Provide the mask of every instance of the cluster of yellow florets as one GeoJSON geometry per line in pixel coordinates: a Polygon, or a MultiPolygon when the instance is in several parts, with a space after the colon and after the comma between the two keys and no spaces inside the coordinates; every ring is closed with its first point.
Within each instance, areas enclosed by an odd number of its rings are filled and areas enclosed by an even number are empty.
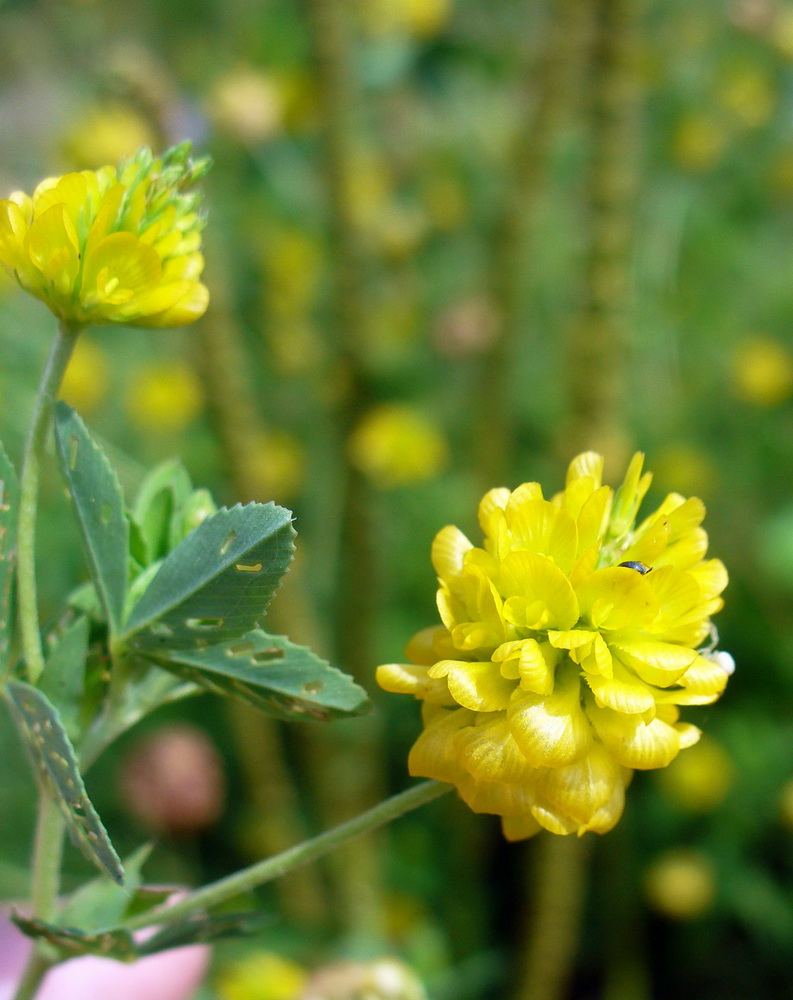
{"type": "Polygon", "coordinates": [[[18,191],[0,203],[0,261],[26,291],[45,302],[58,318],[72,326],[111,322],[156,327],[188,324],[205,313],[209,292],[199,280],[204,262],[200,250],[203,219],[198,210],[200,195],[188,189],[206,171],[207,161],[191,162],[189,144],[182,144],[156,159],[147,148],[119,166],[68,174],[42,181],[31,196],[18,191]]]}
{"type": "Polygon", "coordinates": [[[431,557],[439,578],[438,607],[443,624],[419,632],[406,649],[411,663],[380,666],[376,678],[386,690],[411,694],[423,701],[425,727],[410,753],[410,773],[453,783],[472,810],[501,815],[505,835],[512,840],[531,836],[542,827],[559,834],[608,831],[619,819],[631,770],[663,767],[700,737],[697,727],[679,720],[679,706],[712,703],[723,691],[733,664],[727,654],[715,653],[710,616],[720,609],[728,575],[720,560],[706,560],[707,536],[701,526],[705,511],[701,500],[670,494],[656,511],[636,526],[636,514],[652,477],[642,474],[643,456],[635,455],[619,491],[601,485],[603,458],[591,452],[580,455],[570,464],[565,491],[546,501],[538,483],[487,492],[478,509],[485,544],[477,548],[454,526],[445,527],[435,538],[431,557]]]}

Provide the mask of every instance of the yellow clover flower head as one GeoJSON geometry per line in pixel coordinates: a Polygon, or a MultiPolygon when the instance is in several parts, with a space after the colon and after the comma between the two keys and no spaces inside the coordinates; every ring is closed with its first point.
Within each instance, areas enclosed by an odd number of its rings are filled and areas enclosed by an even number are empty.
{"type": "Polygon", "coordinates": [[[642,473],[643,455],[635,455],[617,492],[601,484],[603,457],[589,451],[572,460],[564,490],[547,501],[538,482],[489,491],[478,508],[485,544],[477,548],[454,525],[443,528],[433,542],[432,559],[439,578],[438,604],[442,625],[420,631],[407,646],[408,663],[379,666],[376,679],[385,690],[412,694],[423,702],[424,728],[409,756],[410,773],[454,784],[473,811],[500,815],[505,836],[514,841],[545,829],[560,834],[609,831],[619,820],[632,770],[664,767],[701,736],[698,728],[679,720],[679,706],[708,704],[719,698],[734,664],[728,654],[716,653],[711,615],[720,609],[728,575],[720,560],[706,560],[707,536],[701,525],[705,511],[701,500],[670,493],[657,510],[637,525],[635,516],[652,477],[642,473]]]}
{"type": "Polygon", "coordinates": [[[19,191],[0,203],[0,261],[26,291],[45,302],[62,323],[77,327],[89,324],[119,323],[151,327],[181,326],[203,315],[209,299],[207,288],[199,281],[204,262],[200,249],[204,221],[199,209],[201,194],[189,189],[208,170],[209,160],[190,160],[190,143],[185,143],[156,158],[146,147],[116,168],[108,166],[41,181],[31,197],[19,191]]]}

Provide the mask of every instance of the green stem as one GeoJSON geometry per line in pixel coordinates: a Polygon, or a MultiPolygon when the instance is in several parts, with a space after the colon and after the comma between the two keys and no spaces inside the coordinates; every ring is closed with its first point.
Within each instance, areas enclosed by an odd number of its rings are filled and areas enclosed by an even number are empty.
{"type": "Polygon", "coordinates": [[[44,976],[56,962],[43,949],[37,946],[33,951],[14,995],[14,1000],[34,1000],[44,976]]]}
{"type": "Polygon", "coordinates": [[[158,906],[127,921],[125,927],[132,930],[156,924],[170,924],[197,913],[202,913],[233,897],[258,887],[330,852],[354,837],[381,827],[392,820],[450,791],[453,786],[435,781],[426,781],[392,797],[352,819],[280,853],[197,890],[175,904],[158,906]]]}
{"type": "Polygon", "coordinates": [[[43,669],[44,662],[39,625],[35,571],[35,534],[40,464],[50,426],[52,407],[80,330],[61,323],[49,355],[35,401],[21,472],[17,546],[17,593],[23,653],[30,682],[35,683],[43,669]]]}

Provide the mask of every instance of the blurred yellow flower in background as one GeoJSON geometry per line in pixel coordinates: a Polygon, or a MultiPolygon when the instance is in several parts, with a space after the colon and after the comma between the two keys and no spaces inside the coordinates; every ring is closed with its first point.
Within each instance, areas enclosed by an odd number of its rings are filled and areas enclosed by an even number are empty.
{"type": "Polygon", "coordinates": [[[441,31],[449,20],[452,5],[451,0],[359,0],[360,13],[365,30],[374,35],[402,32],[418,38],[429,38],[441,31]]]}
{"type": "Polygon", "coordinates": [[[440,530],[432,546],[432,561],[439,578],[438,607],[443,624],[420,631],[407,646],[408,663],[379,666],[376,680],[388,691],[412,694],[423,702],[424,729],[409,755],[410,774],[452,783],[473,811],[499,814],[508,839],[528,838],[543,827],[557,834],[607,832],[619,821],[632,769],[663,768],[701,736],[696,726],[679,721],[679,706],[708,704],[719,697],[734,666],[727,654],[715,654],[710,616],[720,609],[728,574],[719,559],[704,560],[708,538],[701,525],[705,512],[702,501],[670,493],[656,511],[636,526],[636,515],[652,478],[642,473],[643,455],[636,454],[618,491],[601,485],[603,458],[589,451],[570,463],[565,490],[547,501],[538,482],[489,491],[478,508],[485,546],[477,548],[453,525],[440,530]]]}
{"type": "Polygon", "coordinates": [[[72,326],[113,323],[155,327],[176,326],[189,323],[203,315],[208,303],[208,289],[198,280],[202,272],[200,194],[188,190],[207,170],[208,160],[192,162],[188,142],[156,158],[145,148],[117,168],[108,166],[41,181],[31,197],[19,191],[0,203],[0,261],[27,292],[42,300],[61,321],[72,326]]]}
{"type": "Polygon", "coordinates": [[[731,357],[731,376],[735,394],[744,401],[762,407],[771,407],[781,403],[793,396],[793,355],[784,345],[770,337],[758,335],[744,338],[736,346],[731,357]]]}
{"type": "Polygon", "coordinates": [[[265,951],[258,951],[223,967],[217,974],[214,985],[220,1000],[298,1000],[307,979],[306,973],[298,964],[274,953],[265,951]]]}
{"type": "Polygon", "coordinates": [[[190,424],[202,410],[204,403],[204,392],[198,377],[190,366],[181,361],[163,361],[143,367],[132,377],[126,392],[126,407],[132,423],[139,429],[147,433],[180,431],[190,424]]]}
{"type": "Polygon", "coordinates": [[[777,102],[777,93],[774,81],[765,70],[751,66],[731,70],[723,82],[720,95],[723,106],[736,117],[741,124],[750,128],[756,128],[766,124],[774,113],[777,102]]]}
{"type": "Polygon", "coordinates": [[[692,113],[680,120],[673,132],[671,150],[674,161],[687,170],[694,172],[706,171],[712,168],[719,162],[729,141],[729,135],[724,125],[711,116],[700,113],[692,113]]]}
{"type": "Polygon", "coordinates": [[[222,131],[244,144],[253,145],[266,141],[281,130],[283,118],[283,102],[280,90],[275,80],[266,74],[252,67],[238,67],[215,80],[207,102],[207,108],[210,119],[222,131]]]}
{"type": "Polygon", "coordinates": [[[659,783],[668,797],[682,807],[692,812],[708,812],[719,806],[729,792],[734,780],[734,768],[731,758],[718,742],[709,737],[703,736],[699,743],[686,753],[679,756],[664,770],[659,773],[659,783]]]}
{"type": "Polygon", "coordinates": [[[656,911],[672,919],[683,920],[695,918],[708,910],[716,894],[716,880],[712,864],[706,855],[698,851],[686,848],[675,848],[663,853],[654,859],[645,874],[644,883],[645,893],[649,903],[656,911]]]}
{"type": "Polygon", "coordinates": [[[655,485],[662,490],[670,490],[674,486],[681,492],[688,494],[705,495],[712,491],[718,484],[718,471],[714,462],[706,451],[684,442],[673,442],[659,449],[653,460],[655,485]]]}
{"type": "Polygon", "coordinates": [[[90,339],[84,336],[77,341],[65,373],[60,392],[60,397],[84,415],[96,409],[106,396],[109,384],[109,365],[107,357],[102,348],[90,339]]]}
{"type": "Polygon", "coordinates": [[[133,155],[140,147],[153,147],[157,142],[150,126],[140,113],[127,105],[116,103],[96,107],[83,113],[67,131],[62,142],[64,154],[71,165],[78,170],[95,170],[105,164],[118,162],[133,155]]]}
{"type": "Polygon", "coordinates": [[[377,486],[386,489],[418,482],[431,478],[440,472],[448,458],[445,440],[438,428],[419,412],[410,406],[395,404],[383,404],[372,409],[362,420],[353,433],[349,443],[350,455],[353,464],[368,476],[377,486]]]}

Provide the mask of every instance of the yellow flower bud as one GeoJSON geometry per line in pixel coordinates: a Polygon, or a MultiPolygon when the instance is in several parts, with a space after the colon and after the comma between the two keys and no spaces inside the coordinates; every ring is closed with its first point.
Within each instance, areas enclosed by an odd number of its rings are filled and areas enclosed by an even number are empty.
{"type": "Polygon", "coordinates": [[[188,189],[206,172],[208,161],[191,162],[188,142],[156,159],[146,147],[117,168],[108,166],[41,181],[31,197],[19,191],[0,203],[0,262],[29,293],[42,300],[64,324],[77,327],[89,324],[116,323],[155,327],[177,326],[192,322],[203,314],[208,304],[208,290],[199,280],[202,270],[200,196],[188,189]]]}

